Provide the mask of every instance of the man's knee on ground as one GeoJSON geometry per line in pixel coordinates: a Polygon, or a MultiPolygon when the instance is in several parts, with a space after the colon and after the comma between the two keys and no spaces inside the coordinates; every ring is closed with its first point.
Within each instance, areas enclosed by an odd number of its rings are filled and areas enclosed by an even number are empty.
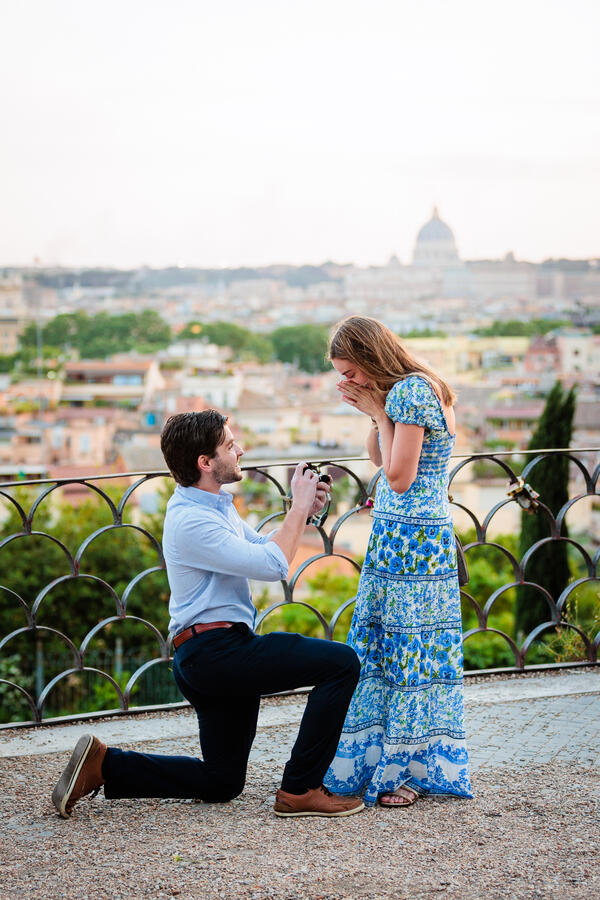
{"type": "Polygon", "coordinates": [[[227,802],[235,798],[241,794],[245,785],[245,774],[239,775],[220,772],[222,773],[215,773],[211,780],[210,788],[204,790],[201,798],[204,802],[217,803],[227,802]]]}

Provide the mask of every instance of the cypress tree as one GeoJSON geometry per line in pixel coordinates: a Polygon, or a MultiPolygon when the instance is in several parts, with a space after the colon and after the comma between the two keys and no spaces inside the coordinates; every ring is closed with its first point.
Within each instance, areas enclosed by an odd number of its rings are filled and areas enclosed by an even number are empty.
{"type": "MultiPolygon", "coordinates": [[[[528,449],[568,448],[571,442],[575,404],[574,387],[566,393],[560,382],[556,382],[549,394],[537,427],[528,445],[528,449]]],[[[536,551],[530,559],[525,570],[525,579],[544,587],[556,602],[569,581],[569,570],[567,554],[567,543],[551,541],[536,551]]],[[[564,456],[552,455],[537,463],[528,477],[528,482],[539,494],[539,500],[547,506],[555,517],[568,499],[569,460],[564,456]]],[[[515,633],[519,638],[526,635],[540,623],[550,618],[550,612],[546,601],[540,593],[529,587],[518,587],[515,614],[515,633]]],[[[541,539],[550,535],[550,529],[546,514],[539,509],[533,514],[522,512],[519,548],[521,558],[529,547],[541,539]]],[[[569,536],[564,523],[561,533],[564,537],[569,536]]]]}

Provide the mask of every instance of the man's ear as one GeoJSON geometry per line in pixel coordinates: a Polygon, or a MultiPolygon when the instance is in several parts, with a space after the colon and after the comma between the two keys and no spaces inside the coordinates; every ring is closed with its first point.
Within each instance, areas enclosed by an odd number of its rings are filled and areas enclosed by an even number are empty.
{"type": "Polygon", "coordinates": [[[205,472],[210,472],[211,468],[211,457],[204,455],[200,455],[197,460],[197,465],[200,475],[205,472]]]}

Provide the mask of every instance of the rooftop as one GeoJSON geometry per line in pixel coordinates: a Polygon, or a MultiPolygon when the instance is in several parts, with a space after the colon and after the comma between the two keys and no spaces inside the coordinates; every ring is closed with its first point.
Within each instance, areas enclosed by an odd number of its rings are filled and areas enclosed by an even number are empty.
{"type": "Polygon", "coordinates": [[[146,359],[142,360],[134,360],[128,359],[119,361],[85,360],[67,362],[64,367],[64,370],[67,375],[75,372],[83,372],[91,374],[106,374],[126,372],[130,374],[141,373],[145,373],[154,364],[153,360],[146,359]]]}

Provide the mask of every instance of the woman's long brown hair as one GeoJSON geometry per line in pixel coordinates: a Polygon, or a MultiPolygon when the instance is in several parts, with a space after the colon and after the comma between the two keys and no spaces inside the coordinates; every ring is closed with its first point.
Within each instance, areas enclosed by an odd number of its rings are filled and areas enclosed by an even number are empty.
{"type": "Polygon", "coordinates": [[[386,395],[395,383],[413,374],[419,374],[432,384],[446,407],[454,405],[456,395],[447,383],[429,367],[412,356],[402,345],[401,341],[391,330],[374,318],[363,316],[350,316],[335,326],[330,341],[328,355],[329,359],[343,359],[353,363],[367,375],[381,394],[386,395]]]}

